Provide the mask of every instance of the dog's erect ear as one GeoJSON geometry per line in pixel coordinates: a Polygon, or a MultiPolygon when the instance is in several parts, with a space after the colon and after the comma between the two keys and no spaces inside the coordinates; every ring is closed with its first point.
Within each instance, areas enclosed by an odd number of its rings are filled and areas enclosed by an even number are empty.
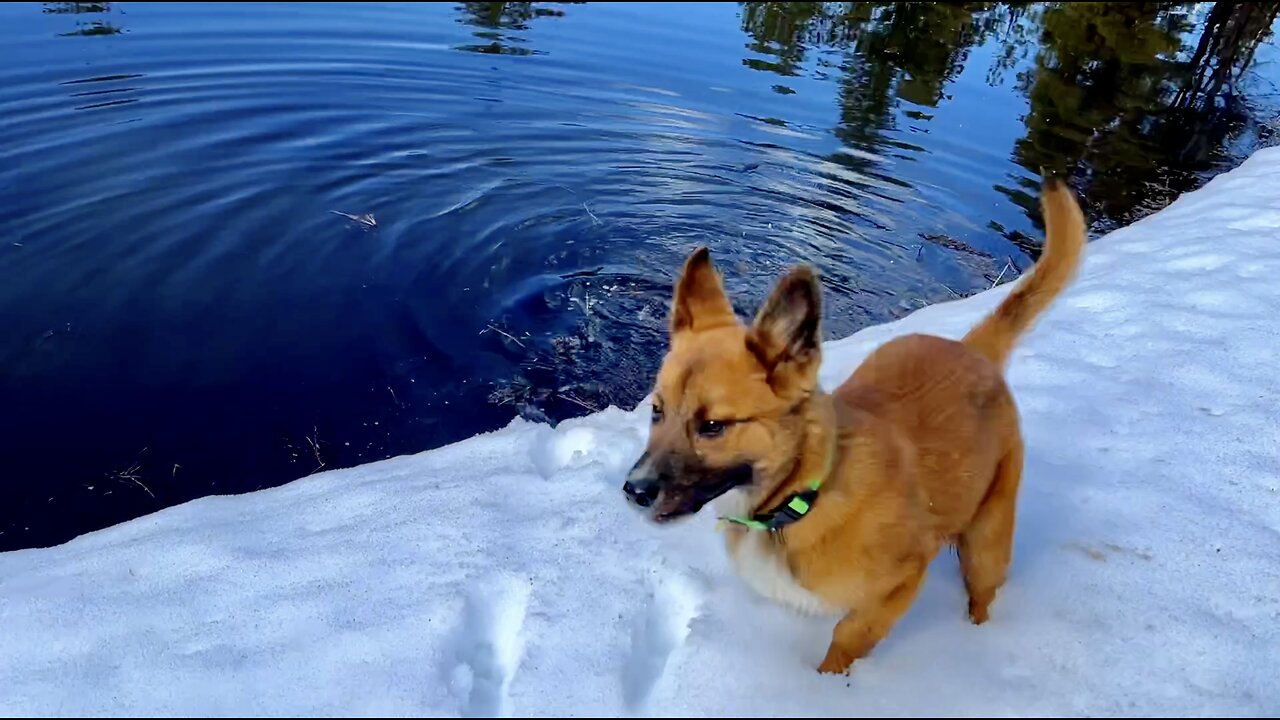
{"type": "Polygon", "coordinates": [[[720,277],[711,261],[709,250],[705,247],[700,247],[689,256],[676,286],[670,321],[670,327],[672,334],[688,330],[706,329],[710,327],[728,324],[736,321],[732,307],[724,291],[720,277]]]}
{"type": "Polygon", "coordinates": [[[818,357],[821,338],[820,322],[821,314],[821,291],[819,282],[811,269],[802,266],[793,270],[780,281],[755,318],[748,339],[748,347],[770,373],[782,362],[796,362],[804,365],[818,357]]]}

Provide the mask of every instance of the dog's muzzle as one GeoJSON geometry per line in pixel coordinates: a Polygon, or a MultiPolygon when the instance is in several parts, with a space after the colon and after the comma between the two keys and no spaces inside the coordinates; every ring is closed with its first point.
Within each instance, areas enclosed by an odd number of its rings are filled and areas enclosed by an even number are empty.
{"type": "Polygon", "coordinates": [[[623,491],[631,502],[642,508],[648,508],[657,500],[661,486],[661,479],[647,453],[636,464],[629,473],[623,487],[623,491]]]}
{"type": "Polygon", "coordinates": [[[645,453],[629,473],[622,489],[632,505],[645,509],[655,522],[663,523],[697,513],[704,505],[736,487],[751,484],[753,477],[752,465],[744,463],[723,468],[710,468],[699,465],[690,466],[681,464],[666,455],[655,461],[652,455],[645,453]]]}

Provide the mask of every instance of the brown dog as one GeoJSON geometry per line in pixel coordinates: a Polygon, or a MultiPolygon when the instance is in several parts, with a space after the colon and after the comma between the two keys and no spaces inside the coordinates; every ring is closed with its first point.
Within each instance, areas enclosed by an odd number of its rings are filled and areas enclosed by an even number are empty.
{"type": "Polygon", "coordinates": [[[1014,343],[1074,277],[1086,244],[1086,224],[1075,198],[1062,183],[1048,181],[1041,199],[1047,231],[1046,248],[1032,275],[960,342],[926,335],[902,336],[877,349],[832,396],[820,389],[820,287],[812,271],[801,266],[782,279],[748,328],[735,316],[705,247],[689,256],[675,290],[668,351],[656,380],[649,445],[623,485],[628,497],[659,523],[694,514],[714,499],[727,519],[726,547],[737,573],[760,594],[801,611],[842,615],[819,671],[843,672],[873,649],[912,604],[930,561],[946,543],[956,545],[969,598],[968,615],[975,624],[983,623],[1009,568],[1023,453],[1018,411],[1002,372],[1014,343]]]}

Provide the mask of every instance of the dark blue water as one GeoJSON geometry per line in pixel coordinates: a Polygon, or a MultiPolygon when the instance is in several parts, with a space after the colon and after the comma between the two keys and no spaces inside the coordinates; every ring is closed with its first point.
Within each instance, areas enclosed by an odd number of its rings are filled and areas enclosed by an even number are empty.
{"type": "Polygon", "coordinates": [[[710,245],[747,313],[786,266],[804,260],[824,273],[828,337],[1016,278],[1035,258],[1039,234],[1034,192],[1040,166],[1067,173],[1086,198],[1099,231],[1138,218],[1274,137],[1277,68],[1270,3],[1244,27],[1177,3],[1102,12],[1097,7],[891,4],[330,4],[6,3],[0,14],[0,550],[45,545],[206,494],[250,491],[328,469],[424,450],[499,427],[517,415],[553,421],[613,404],[629,407],[644,396],[660,355],[672,273],[695,244],[710,245]]]}

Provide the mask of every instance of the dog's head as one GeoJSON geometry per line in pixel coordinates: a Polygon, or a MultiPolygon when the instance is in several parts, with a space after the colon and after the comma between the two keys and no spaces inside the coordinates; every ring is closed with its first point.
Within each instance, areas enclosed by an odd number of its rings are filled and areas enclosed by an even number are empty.
{"type": "Polygon", "coordinates": [[[688,258],[676,286],[671,310],[669,347],[656,380],[652,400],[652,424],[646,450],[629,473],[623,488],[630,501],[646,509],[653,521],[664,522],[696,513],[709,502],[732,489],[773,476],[794,462],[805,433],[805,406],[816,385],[820,357],[820,286],[812,271],[800,266],[780,280],[749,327],[736,317],[706,248],[700,248],[688,258]]]}

